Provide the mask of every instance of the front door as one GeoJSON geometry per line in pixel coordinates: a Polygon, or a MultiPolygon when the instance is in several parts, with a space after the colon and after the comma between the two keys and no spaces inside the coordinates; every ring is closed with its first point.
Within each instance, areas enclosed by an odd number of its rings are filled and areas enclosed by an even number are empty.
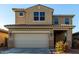
{"type": "Polygon", "coordinates": [[[56,42],[61,41],[65,42],[66,40],[66,34],[65,36],[66,31],[60,30],[56,30],[58,31],[54,31],[54,48],[56,44],[56,42]]]}

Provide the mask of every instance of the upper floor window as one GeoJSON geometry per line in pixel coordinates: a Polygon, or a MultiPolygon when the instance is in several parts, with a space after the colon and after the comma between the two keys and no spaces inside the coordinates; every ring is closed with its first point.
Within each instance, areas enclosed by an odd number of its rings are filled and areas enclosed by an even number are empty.
{"type": "Polygon", "coordinates": [[[45,12],[40,12],[40,17],[44,17],[45,16],[45,12]]]}
{"type": "Polygon", "coordinates": [[[67,16],[65,19],[65,24],[69,24],[69,18],[67,16]]]}
{"type": "Polygon", "coordinates": [[[58,23],[58,17],[54,17],[53,21],[56,26],[58,23]]]}
{"type": "Polygon", "coordinates": [[[34,16],[37,17],[39,16],[39,12],[34,12],[34,16]]]}
{"type": "Polygon", "coordinates": [[[41,21],[45,20],[45,12],[40,12],[40,19],[41,21]]]}
{"type": "Polygon", "coordinates": [[[24,16],[24,12],[19,12],[19,16],[24,16]]]}
{"type": "Polygon", "coordinates": [[[39,20],[39,12],[34,12],[34,20],[37,21],[39,20]]]}
{"type": "Polygon", "coordinates": [[[34,20],[37,21],[41,21],[45,20],[45,12],[34,12],[34,20]]]}

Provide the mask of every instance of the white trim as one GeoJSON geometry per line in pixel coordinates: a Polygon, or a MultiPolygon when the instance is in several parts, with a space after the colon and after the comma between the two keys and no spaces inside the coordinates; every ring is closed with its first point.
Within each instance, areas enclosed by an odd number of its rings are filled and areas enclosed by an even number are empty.
{"type": "MultiPolygon", "coordinates": [[[[42,22],[40,19],[40,12],[37,13],[39,13],[38,16],[39,17],[38,21],[35,21],[33,18],[34,22],[42,22]]],[[[44,18],[43,23],[45,20],[44,18]]],[[[40,7],[39,5],[38,8],[40,7]]],[[[45,12],[44,11],[44,13],[45,13],[45,12]]],[[[33,17],[34,17],[34,16],[33,15],[33,17]]],[[[45,16],[44,15],[44,17],[45,17],[45,16]]]]}
{"type": "Polygon", "coordinates": [[[61,24],[61,26],[73,26],[70,24],[61,24]]]}
{"type": "Polygon", "coordinates": [[[41,20],[35,21],[33,19],[33,22],[40,22],[38,23],[43,22],[45,22],[45,20],[43,21],[39,21],[41,20]]]}
{"type": "Polygon", "coordinates": [[[12,31],[12,33],[50,33],[50,31],[12,31]]]}

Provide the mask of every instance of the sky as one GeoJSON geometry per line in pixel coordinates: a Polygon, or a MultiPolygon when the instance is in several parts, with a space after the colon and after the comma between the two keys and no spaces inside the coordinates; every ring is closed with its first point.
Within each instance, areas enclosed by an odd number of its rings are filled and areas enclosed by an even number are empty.
{"type": "MultiPolygon", "coordinates": [[[[73,24],[75,27],[73,29],[73,33],[78,32],[79,30],[79,18],[78,20],[79,16],[79,5],[75,4],[76,5],[70,4],[41,4],[46,6],[54,9],[54,15],[58,15],[67,14],[65,15],[70,14],[75,15],[73,19],[73,24]]],[[[0,4],[0,24],[1,28],[2,26],[10,24],[15,24],[15,14],[12,10],[12,8],[27,8],[35,5],[37,4],[0,4]]],[[[3,27],[3,28],[4,28],[5,27],[3,27]]]]}

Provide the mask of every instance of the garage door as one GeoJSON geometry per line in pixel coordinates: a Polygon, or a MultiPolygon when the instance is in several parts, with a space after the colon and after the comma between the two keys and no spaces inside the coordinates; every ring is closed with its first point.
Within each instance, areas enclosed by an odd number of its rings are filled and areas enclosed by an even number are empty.
{"type": "Polygon", "coordinates": [[[15,34],[15,41],[14,39],[15,43],[15,47],[20,48],[47,48],[48,46],[48,34],[33,34],[29,33],[31,34],[15,34]]]}

